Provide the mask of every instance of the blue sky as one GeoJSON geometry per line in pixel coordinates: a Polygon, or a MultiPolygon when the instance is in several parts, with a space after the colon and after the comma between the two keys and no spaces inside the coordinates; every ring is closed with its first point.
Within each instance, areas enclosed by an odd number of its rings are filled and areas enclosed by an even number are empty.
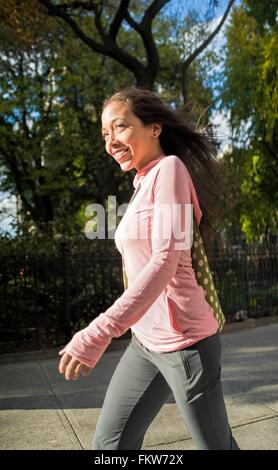
{"type": "MultiPolygon", "coordinates": [[[[207,0],[171,0],[164,8],[163,12],[170,15],[179,12],[182,19],[189,8],[197,11],[202,19],[204,19],[207,12],[209,1],[207,0]]],[[[223,151],[230,143],[229,134],[230,134],[227,117],[220,110],[215,110],[211,119],[211,121],[215,126],[215,131],[220,144],[220,150],[223,151]]],[[[211,28],[211,32],[219,24],[228,5],[229,0],[219,0],[219,6],[213,10],[213,22],[211,28]]],[[[220,31],[210,44],[206,50],[219,50],[225,43],[224,31],[230,16],[230,13],[220,31]]],[[[208,71],[207,78],[205,81],[206,86],[213,86],[216,82],[216,69],[212,69],[208,71]]],[[[241,0],[236,0],[234,5],[237,6],[241,3],[241,0]]]]}
{"type": "MultiPolygon", "coordinates": [[[[164,7],[164,11],[169,10],[169,13],[173,7],[175,9],[178,7],[182,9],[183,8],[188,8],[197,10],[200,14],[200,15],[204,15],[207,11],[209,2],[207,1],[209,0],[172,0],[164,7]]],[[[215,12],[216,16],[220,15],[224,12],[228,5],[229,1],[227,0],[219,0],[219,4],[218,8],[215,9],[215,12]]],[[[236,0],[236,5],[240,4],[241,0],[236,0]]]]}

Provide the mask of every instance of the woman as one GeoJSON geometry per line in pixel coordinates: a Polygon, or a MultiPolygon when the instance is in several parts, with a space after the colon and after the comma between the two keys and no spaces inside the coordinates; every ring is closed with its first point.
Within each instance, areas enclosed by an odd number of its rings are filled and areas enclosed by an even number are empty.
{"type": "Polygon", "coordinates": [[[87,375],[96,364],[113,338],[122,336],[131,326],[132,338],[115,371],[108,388],[95,432],[93,446],[97,450],[140,449],[147,429],[169,396],[172,392],[183,419],[198,449],[238,449],[229,425],[221,385],[221,343],[218,330],[218,324],[192,269],[191,250],[185,239],[190,232],[190,222],[188,207],[192,208],[198,225],[202,217],[209,225],[209,193],[205,191],[197,166],[205,172],[206,177],[213,173],[213,156],[207,139],[187,125],[152,92],[142,89],[125,89],[115,94],[104,102],[102,116],[102,131],[107,151],[116,161],[123,171],[137,170],[134,180],[135,195],[115,232],[115,242],[124,259],[129,286],[110,308],[100,315],[84,329],[78,332],[61,352],[60,372],[69,380],[75,380],[82,374],[87,375]],[[199,190],[197,198],[193,178],[199,190]]]}

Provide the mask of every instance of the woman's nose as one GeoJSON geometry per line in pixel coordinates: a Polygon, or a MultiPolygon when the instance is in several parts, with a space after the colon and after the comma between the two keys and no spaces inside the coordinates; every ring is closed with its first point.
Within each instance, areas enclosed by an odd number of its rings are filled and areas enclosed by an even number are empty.
{"type": "Polygon", "coordinates": [[[107,145],[113,145],[113,143],[114,143],[116,139],[114,133],[110,133],[107,137],[107,141],[106,139],[107,145]]]}
{"type": "Polygon", "coordinates": [[[114,134],[110,134],[106,141],[106,145],[108,149],[108,150],[112,151],[116,149],[122,145],[118,140],[114,134]]]}

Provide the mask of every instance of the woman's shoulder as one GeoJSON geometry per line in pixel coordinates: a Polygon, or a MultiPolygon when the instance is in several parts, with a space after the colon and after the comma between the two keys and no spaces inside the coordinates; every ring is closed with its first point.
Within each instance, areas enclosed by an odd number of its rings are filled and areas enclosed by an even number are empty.
{"type": "Polygon", "coordinates": [[[160,163],[166,165],[166,164],[171,165],[175,164],[176,165],[180,165],[180,164],[184,165],[184,163],[179,156],[178,156],[174,154],[170,154],[172,155],[168,155],[160,161],[160,163]]]}
{"type": "Polygon", "coordinates": [[[179,157],[178,156],[174,154],[169,154],[171,155],[165,155],[165,156],[162,160],[162,162],[168,162],[180,160],[181,161],[179,157]]]}
{"type": "Polygon", "coordinates": [[[160,161],[157,169],[162,168],[164,168],[165,172],[170,171],[180,171],[188,176],[189,174],[188,170],[184,162],[176,155],[172,154],[166,156],[160,161]]]}

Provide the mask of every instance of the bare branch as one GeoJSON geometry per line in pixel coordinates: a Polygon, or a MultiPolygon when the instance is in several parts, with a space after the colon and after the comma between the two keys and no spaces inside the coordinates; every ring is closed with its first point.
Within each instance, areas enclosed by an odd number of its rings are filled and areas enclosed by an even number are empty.
{"type": "Polygon", "coordinates": [[[47,8],[49,16],[55,16],[60,18],[64,20],[72,29],[79,38],[87,45],[96,52],[107,55],[108,51],[106,45],[97,42],[91,38],[85,35],[83,31],[79,27],[77,23],[66,13],[58,7],[54,5],[48,0],[39,0],[37,1],[47,8]]]}
{"type": "Polygon", "coordinates": [[[147,70],[150,76],[156,75],[159,68],[159,56],[152,32],[152,22],[154,18],[159,12],[170,0],[154,0],[150,6],[148,7],[140,24],[138,31],[142,38],[145,48],[147,55],[148,61],[147,70]]]}
{"type": "Polygon", "coordinates": [[[130,0],[121,0],[121,3],[110,26],[109,32],[109,36],[114,40],[116,39],[117,35],[123,20],[128,12],[128,8],[130,0]]]}
{"type": "Polygon", "coordinates": [[[225,21],[226,17],[228,16],[229,12],[235,1],[236,0],[229,0],[229,3],[225,12],[220,22],[216,28],[200,46],[184,61],[182,67],[186,69],[195,59],[208,45],[214,38],[217,35],[225,21]]]}
{"type": "Polygon", "coordinates": [[[132,28],[141,34],[141,28],[140,24],[139,24],[133,19],[128,11],[126,11],[125,15],[125,19],[132,28]]]}
{"type": "MultiPolygon", "coordinates": [[[[49,0],[39,0],[37,1],[46,7],[49,15],[61,18],[70,26],[75,33],[91,50],[110,57],[117,61],[132,72],[135,76],[138,84],[143,79],[143,83],[149,83],[150,81],[147,75],[146,67],[135,57],[131,55],[119,47],[114,39],[107,34],[105,32],[101,24],[100,18],[101,14],[97,7],[102,6],[102,3],[97,4],[92,2],[92,10],[95,14],[95,23],[98,30],[103,41],[103,43],[99,43],[86,35],[80,28],[77,23],[73,20],[71,16],[63,11],[49,0]]],[[[153,76],[151,78],[153,81],[153,76]]]]}
{"type": "Polygon", "coordinates": [[[98,31],[104,43],[106,42],[107,38],[106,32],[105,31],[102,25],[101,21],[102,7],[101,7],[99,11],[98,6],[100,5],[94,5],[93,8],[93,10],[95,14],[95,24],[98,31]]]}
{"type": "Polygon", "coordinates": [[[187,97],[186,74],[188,68],[191,64],[201,52],[203,52],[208,45],[214,38],[217,35],[225,21],[229,13],[231,8],[236,0],[229,0],[229,2],[225,12],[220,22],[215,29],[201,45],[182,63],[181,71],[182,79],[182,91],[184,102],[186,102],[187,97]]]}
{"type": "Polygon", "coordinates": [[[141,22],[141,25],[143,29],[148,28],[150,28],[152,22],[154,18],[159,12],[170,0],[154,0],[150,6],[147,9],[141,22]]]}

